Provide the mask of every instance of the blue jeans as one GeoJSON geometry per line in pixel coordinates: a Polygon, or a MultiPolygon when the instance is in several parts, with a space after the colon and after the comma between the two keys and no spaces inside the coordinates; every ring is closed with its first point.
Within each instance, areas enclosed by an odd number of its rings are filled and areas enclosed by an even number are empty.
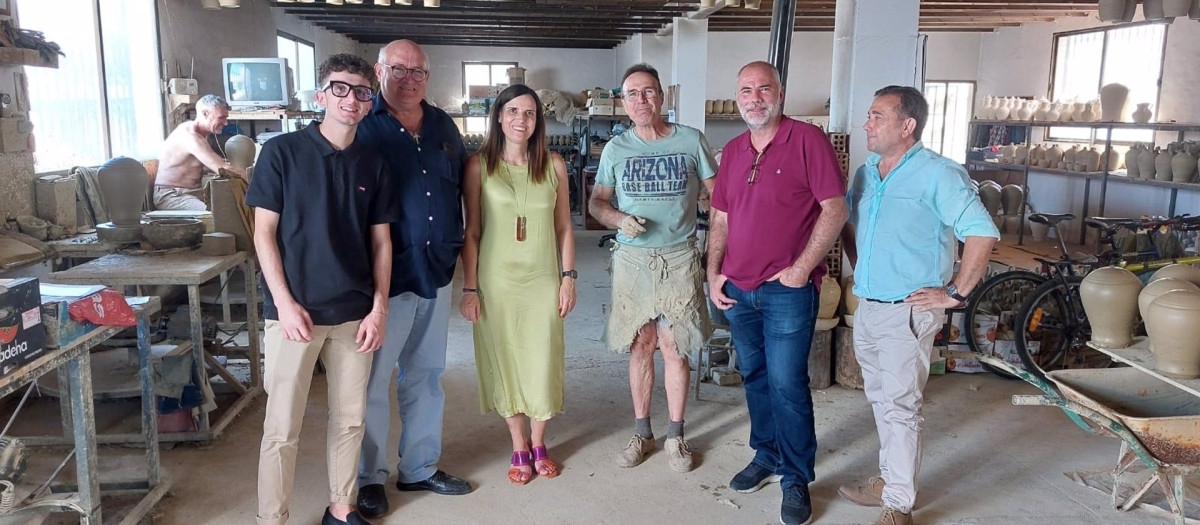
{"type": "Polygon", "coordinates": [[[801,288],[790,288],[776,281],[764,283],[754,290],[745,291],[727,282],[724,291],[736,304],[725,312],[729,321],[739,367],[744,377],[744,386],[751,423],[750,445],[755,451],[754,463],[769,469],[782,476],[782,486],[787,487],[815,482],[815,465],[816,443],[813,406],[809,384],[808,361],[815,325],[819,296],[813,283],[801,288]]]}

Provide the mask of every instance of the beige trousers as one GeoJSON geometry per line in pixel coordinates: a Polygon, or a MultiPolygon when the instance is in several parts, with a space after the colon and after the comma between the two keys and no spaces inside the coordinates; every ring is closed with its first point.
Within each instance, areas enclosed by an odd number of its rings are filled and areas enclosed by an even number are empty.
{"type": "Polygon", "coordinates": [[[329,501],[338,503],[355,504],[358,461],[364,429],[365,395],[372,362],[372,353],[358,353],[355,339],[360,321],[353,321],[334,326],[314,326],[310,343],[289,341],[285,337],[278,321],[268,320],[266,324],[264,388],[268,394],[259,462],[257,524],[262,525],[283,525],[288,519],[288,506],[293,489],[299,435],[307,403],[312,376],[318,357],[324,363],[328,385],[327,458],[329,501]]]}

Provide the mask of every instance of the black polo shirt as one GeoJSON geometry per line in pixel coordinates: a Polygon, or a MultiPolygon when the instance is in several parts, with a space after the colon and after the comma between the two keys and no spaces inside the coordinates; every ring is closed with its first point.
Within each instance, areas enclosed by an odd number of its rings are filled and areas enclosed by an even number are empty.
{"type": "MultiPolygon", "coordinates": [[[[306,309],[315,325],[335,325],[363,318],[372,309],[374,290],[369,230],[372,225],[396,222],[399,214],[385,162],[378,154],[355,141],[345,150],[336,150],[319,132],[320,123],[315,121],[303,130],[275,137],[265,144],[255,166],[246,201],[249,206],[271,210],[280,214],[276,239],[288,288],[296,301],[306,309]]],[[[279,316],[268,287],[264,284],[264,318],[277,320],[279,316]]]]}

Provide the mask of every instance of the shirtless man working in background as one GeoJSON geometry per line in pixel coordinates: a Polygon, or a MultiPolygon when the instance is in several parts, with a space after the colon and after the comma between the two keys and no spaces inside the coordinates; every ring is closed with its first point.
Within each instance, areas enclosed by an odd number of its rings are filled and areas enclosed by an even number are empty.
{"type": "Polygon", "coordinates": [[[221,167],[246,179],[246,170],[233,167],[222,155],[213,150],[209,144],[208,137],[219,133],[227,123],[230,106],[223,98],[210,94],[202,97],[196,104],[197,116],[195,120],[182,123],[167,137],[161,152],[154,190],[154,205],[157,210],[207,210],[201,191],[202,185],[202,175],[204,171],[218,172],[221,167]]]}

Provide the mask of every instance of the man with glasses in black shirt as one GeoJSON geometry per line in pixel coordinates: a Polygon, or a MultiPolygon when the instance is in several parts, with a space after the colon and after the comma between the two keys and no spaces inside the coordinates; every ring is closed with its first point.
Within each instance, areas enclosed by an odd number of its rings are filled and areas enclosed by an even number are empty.
{"type": "Polygon", "coordinates": [[[363,434],[366,391],[373,353],[382,345],[386,330],[392,254],[390,227],[398,214],[385,161],[356,140],[357,125],[370,109],[375,73],[366,61],[352,54],[330,56],[320,67],[318,101],[326,117],[302,130],[272,139],[264,145],[245,203],[255,208],[255,244],[265,283],[264,314],[266,321],[264,387],[268,394],[259,462],[257,524],[282,525],[287,521],[301,427],[315,363],[319,357],[327,370],[328,411],[327,466],[330,503],[322,519],[322,525],[367,524],[355,510],[356,468],[363,434]]]}
{"type": "Polygon", "coordinates": [[[381,48],[375,70],[382,83],[368,114],[359,125],[359,137],[363,144],[379,152],[386,160],[393,182],[392,196],[402,212],[391,230],[394,260],[390,294],[387,343],[375,354],[370,382],[360,469],[358,506],[365,517],[379,517],[389,512],[385,488],[395,456],[390,455],[388,446],[392,417],[390,386],[394,378],[398,385],[395,395],[402,427],[398,448],[397,489],[404,491],[428,490],[439,494],[458,495],[470,492],[470,484],[437,468],[442,445],[444,391],[440,380],[445,368],[448,326],[452,299],[450,286],[464,237],[461,201],[461,177],[467,154],[456,125],[445,112],[424,101],[429,73],[428,58],[417,43],[400,39],[381,48]]]}

